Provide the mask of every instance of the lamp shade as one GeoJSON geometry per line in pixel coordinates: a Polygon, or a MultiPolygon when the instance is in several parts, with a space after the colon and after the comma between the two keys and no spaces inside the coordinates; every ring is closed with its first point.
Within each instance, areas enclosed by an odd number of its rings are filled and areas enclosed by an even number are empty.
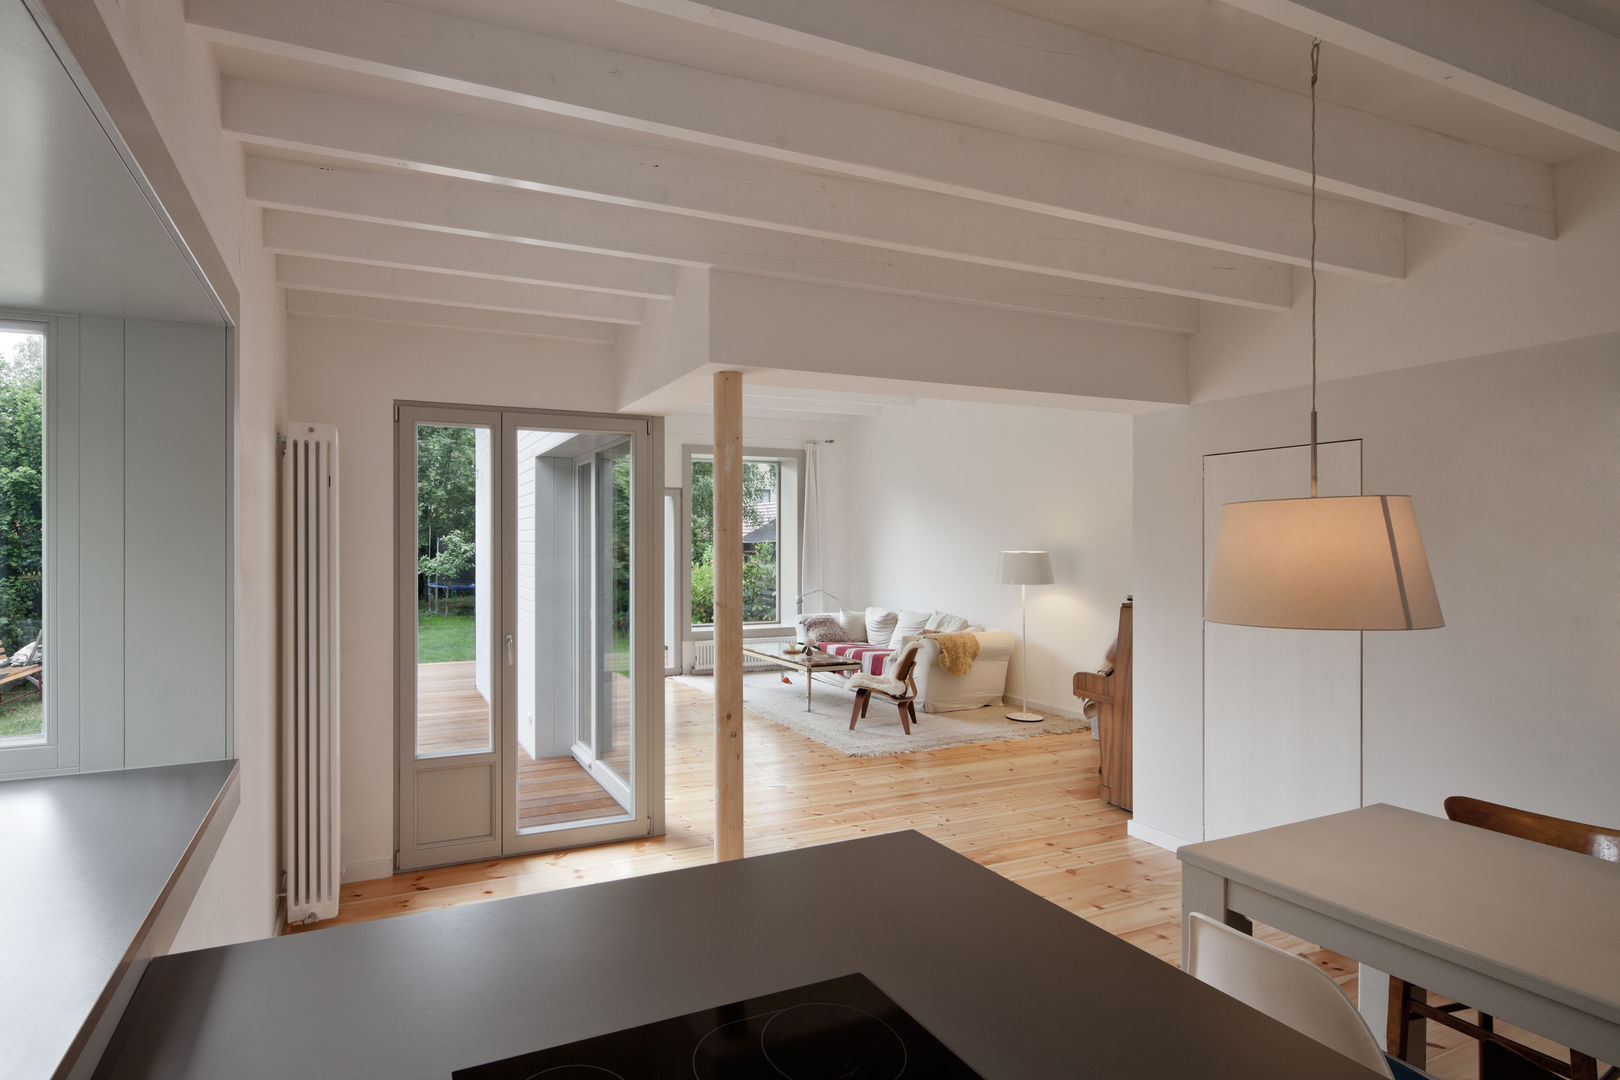
{"type": "Polygon", "coordinates": [[[1002,551],[999,556],[996,581],[1000,584],[1051,584],[1054,580],[1049,553],[1045,551],[1002,551]]]}
{"type": "Polygon", "coordinates": [[[1408,496],[1350,496],[1240,502],[1222,506],[1205,608],[1207,621],[1242,625],[1323,630],[1405,630],[1441,627],[1444,623],[1412,503],[1408,496]]]}

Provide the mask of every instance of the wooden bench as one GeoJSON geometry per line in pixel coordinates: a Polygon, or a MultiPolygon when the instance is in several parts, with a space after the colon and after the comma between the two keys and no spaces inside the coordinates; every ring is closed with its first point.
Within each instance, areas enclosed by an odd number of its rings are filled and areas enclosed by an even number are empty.
{"type": "Polygon", "coordinates": [[[35,664],[16,667],[9,666],[9,659],[3,647],[0,646],[0,676],[0,705],[21,696],[42,693],[43,665],[35,664]],[[22,688],[25,683],[29,688],[22,688]]]}
{"type": "Polygon", "coordinates": [[[1098,703],[1097,721],[1101,779],[1099,793],[1102,800],[1129,811],[1132,807],[1132,655],[1133,605],[1128,597],[1121,607],[1118,633],[1113,659],[1113,671],[1107,675],[1090,672],[1076,672],[1073,678],[1073,695],[1098,703]]]}

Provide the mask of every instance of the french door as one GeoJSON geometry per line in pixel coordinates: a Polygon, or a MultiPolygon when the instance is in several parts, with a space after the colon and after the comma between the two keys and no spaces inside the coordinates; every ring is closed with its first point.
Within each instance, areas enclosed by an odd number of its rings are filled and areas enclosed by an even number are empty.
{"type": "Polygon", "coordinates": [[[661,693],[661,506],[659,422],[635,418],[401,404],[397,426],[397,639],[398,700],[397,865],[402,870],[646,835],[662,829],[661,693]]]}

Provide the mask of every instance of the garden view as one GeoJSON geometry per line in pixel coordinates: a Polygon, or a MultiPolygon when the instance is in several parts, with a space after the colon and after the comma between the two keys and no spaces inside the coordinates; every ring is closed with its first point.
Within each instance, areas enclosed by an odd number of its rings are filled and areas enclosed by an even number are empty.
{"type": "MultiPolygon", "coordinates": [[[[42,636],[43,590],[43,376],[45,339],[41,333],[0,330],[0,645],[9,656],[42,636]]],[[[0,688],[0,739],[38,737],[44,730],[42,694],[36,692],[39,685],[20,680],[0,688]]]]}

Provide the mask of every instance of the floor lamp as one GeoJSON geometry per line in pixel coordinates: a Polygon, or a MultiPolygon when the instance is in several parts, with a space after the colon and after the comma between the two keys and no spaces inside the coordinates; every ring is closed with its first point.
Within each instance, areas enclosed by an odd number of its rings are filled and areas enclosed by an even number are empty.
{"type": "Polygon", "coordinates": [[[1027,686],[1028,656],[1027,649],[1027,586],[1049,584],[1054,581],[1049,553],[1045,551],[1002,551],[998,560],[997,581],[1002,584],[1019,584],[1021,589],[1021,617],[1023,626],[1022,635],[1021,684],[1022,707],[1020,711],[1007,713],[1008,719],[1023,722],[1038,722],[1044,719],[1043,715],[1028,711],[1027,686]]]}

